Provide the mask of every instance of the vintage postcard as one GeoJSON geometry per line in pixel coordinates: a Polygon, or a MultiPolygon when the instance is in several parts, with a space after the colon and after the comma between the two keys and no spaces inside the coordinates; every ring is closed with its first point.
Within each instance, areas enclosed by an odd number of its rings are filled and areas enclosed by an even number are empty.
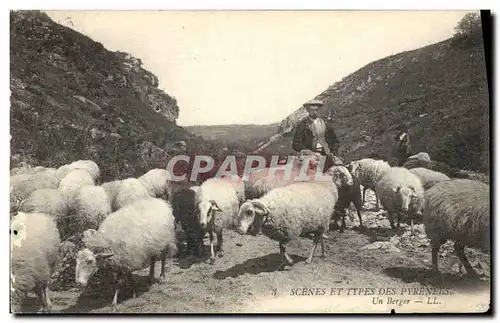
{"type": "Polygon", "coordinates": [[[490,11],[342,11],[338,10],[236,11],[155,10],[147,11],[65,11],[11,10],[10,19],[10,313],[333,313],[486,313],[491,306],[490,139],[491,46],[490,11]]]}

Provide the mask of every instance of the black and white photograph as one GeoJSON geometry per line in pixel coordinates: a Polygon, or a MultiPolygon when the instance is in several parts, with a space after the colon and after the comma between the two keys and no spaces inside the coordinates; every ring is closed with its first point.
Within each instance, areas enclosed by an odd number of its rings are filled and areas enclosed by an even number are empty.
{"type": "Polygon", "coordinates": [[[326,313],[330,314],[485,313],[492,307],[491,139],[492,127],[492,11],[484,10],[45,10],[9,9],[9,98],[10,314],[167,314],[326,313]]]}

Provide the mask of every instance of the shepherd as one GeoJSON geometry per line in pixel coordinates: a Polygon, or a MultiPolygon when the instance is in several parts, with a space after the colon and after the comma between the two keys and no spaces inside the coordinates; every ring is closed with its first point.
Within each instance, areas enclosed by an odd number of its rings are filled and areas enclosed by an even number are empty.
{"type": "Polygon", "coordinates": [[[298,124],[293,140],[292,149],[300,153],[304,150],[308,150],[326,156],[325,166],[324,170],[328,169],[335,164],[343,164],[342,160],[336,156],[338,154],[339,142],[334,130],[331,114],[329,114],[329,118],[326,120],[318,116],[318,109],[324,106],[323,102],[319,100],[314,99],[307,102],[303,105],[306,109],[309,116],[298,124]]]}

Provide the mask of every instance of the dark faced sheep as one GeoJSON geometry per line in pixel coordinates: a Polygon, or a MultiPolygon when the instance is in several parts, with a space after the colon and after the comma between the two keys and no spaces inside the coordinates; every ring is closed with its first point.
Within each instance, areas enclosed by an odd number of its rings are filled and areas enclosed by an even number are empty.
{"type": "Polygon", "coordinates": [[[203,253],[203,243],[204,231],[199,221],[199,214],[196,202],[196,193],[199,188],[199,186],[188,188],[182,188],[173,193],[172,203],[173,213],[177,223],[179,223],[186,235],[187,241],[187,248],[190,253],[195,254],[199,257],[202,257],[203,253]]]}
{"type": "Polygon", "coordinates": [[[489,253],[490,247],[490,189],[489,185],[476,181],[465,179],[455,179],[438,183],[425,192],[425,200],[423,210],[423,220],[427,236],[431,239],[433,269],[438,273],[438,253],[440,246],[449,239],[455,241],[454,247],[457,255],[469,275],[473,276],[477,275],[467,259],[464,250],[465,246],[477,248],[489,253]]]}

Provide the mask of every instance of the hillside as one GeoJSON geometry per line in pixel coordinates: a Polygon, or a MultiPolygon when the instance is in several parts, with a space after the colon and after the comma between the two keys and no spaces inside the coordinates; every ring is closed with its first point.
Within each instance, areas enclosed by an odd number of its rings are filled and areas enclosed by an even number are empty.
{"type": "Polygon", "coordinates": [[[274,124],[262,125],[245,124],[235,125],[215,125],[211,126],[205,125],[185,126],[184,129],[194,134],[202,137],[208,140],[216,140],[229,148],[233,146],[238,146],[239,149],[247,151],[257,146],[261,142],[273,135],[278,131],[279,123],[272,123],[274,124]]]}
{"type": "Polygon", "coordinates": [[[11,143],[11,168],[22,162],[49,167],[56,167],[77,159],[92,159],[102,167],[104,180],[136,176],[153,167],[165,167],[169,150],[176,141],[182,140],[190,142],[189,148],[200,152],[206,143],[200,138],[193,135],[174,123],[180,111],[175,98],[158,89],[158,80],[156,76],[141,67],[142,61],[126,53],[109,51],[101,44],[71,29],[53,22],[45,13],[37,11],[11,11],[10,16],[10,77],[11,99],[10,115],[11,143]]]}
{"type": "MultiPolygon", "coordinates": [[[[485,172],[489,172],[489,101],[484,49],[481,35],[475,35],[467,38],[456,37],[425,47],[401,53],[370,63],[334,84],[315,97],[324,101],[325,106],[321,113],[333,112],[337,134],[341,142],[340,153],[347,161],[375,155],[384,158],[389,158],[391,141],[395,134],[394,127],[405,121],[409,127],[413,152],[428,151],[433,159],[446,162],[456,167],[485,172]]],[[[262,151],[268,153],[276,152],[280,146],[285,147],[291,153],[291,137],[294,132],[294,126],[307,114],[304,109],[300,108],[282,121],[280,127],[284,131],[271,139],[262,151]]]]}

